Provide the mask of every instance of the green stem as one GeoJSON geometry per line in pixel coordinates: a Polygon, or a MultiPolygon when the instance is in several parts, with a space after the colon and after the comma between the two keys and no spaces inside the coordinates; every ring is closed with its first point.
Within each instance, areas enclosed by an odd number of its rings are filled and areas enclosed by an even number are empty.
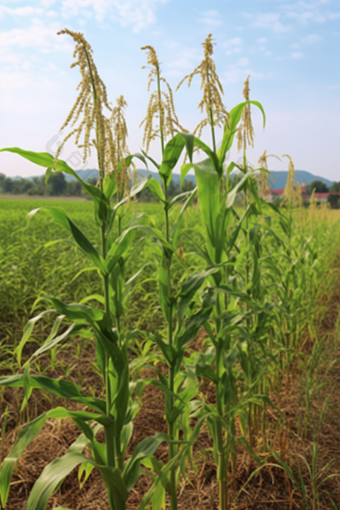
{"type": "MultiPolygon", "coordinates": [[[[171,347],[173,344],[173,335],[172,312],[171,297],[172,297],[171,274],[171,258],[168,258],[164,252],[164,257],[166,257],[167,284],[167,288],[169,304],[168,335],[168,342],[171,347]]],[[[171,470],[170,477],[170,483],[171,487],[170,502],[171,510],[178,510],[177,499],[176,469],[175,467],[171,470]]],[[[166,237],[167,242],[170,243],[170,233],[169,212],[166,205],[164,209],[165,213],[166,237]]],[[[170,367],[169,372],[169,388],[173,395],[174,391],[175,371],[174,367],[170,367]]],[[[169,448],[169,461],[171,461],[175,456],[177,452],[176,444],[170,443],[169,448]]],[[[157,68],[157,85],[159,104],[161,103],[161,93],[160,74],[157,68]]],[[[160,119],[160,127],[159,125],[160,132],[162,155],[164,154],[164,138],[163,127],[160,119]]],[[[174,422],[168,424],[169,435],[173,441],[175,432],[174,422]]],[[[166,179],[164,176],[163,180],[164,194],[167,203],[167,186],[166,179]]],[[[168,397],[170,400],[170,413],[171,415],[174,405],[174,399],[172,395],[168,397]]],[[[159,111],[159,115],[161,116],[161,111],[159,111]]]]}
{"type": "MultiPolygon", "coordinates": [[[[177,510],[177,495],[176,491],[177,487],[176,480],[176,468],[172,468],[170,476],[170,484],[172,489],[170,499],[171,510],[177,510]]],[[[171,278],[171,259],[166,258],[167,264],[166,271],[167,269],[167,286],[169,303],[171,302],[172,293],[171,278]]],[[[168,343],[171,347],[173,344],[173,335],[172,312],[172,305],[169,304],[168,336],[168,343]]],[[[174,394],[175,371],[174,367],[171,366],[169,370],[169,388],[172,394],[174,394]]],[[[165,208],[166,241],[170,243],[170,233],[169,212],[166,206],[165,208]]],[[[176,444],[170,443],[169,448],[169,460],[171,461],[175,456],[177,452],[176,444]]],[[[175,424],[172,422],[168,424],[169,435],[173,441],[175,438],[175,424]]],[[[174,400],[173,395],[169,396],[170,402],[170,413],[171,415],[174,405],[174,400]]],[[[163,182],[165,199],[167,202],[167,189],[166,180],[164,177],[163,182]]]]}
{"type": "MultiPolygon", "coordinates": [[[[116,453],[115,448],[114,425],[104,426],[105,434],[106,451],[107,459],[107,465],[111,467],[116,467],[116,453]]],[[[111,389],[109,375],[109,357],[107,353],[105,355],[105,382],[106,404],[106,414],[109,419],[111,415],[111,389]]],[[[105,315],[108,326],[111,324],[110,304],[109,297],[109,275],[103,275],[104,298],[105,302],[105,315]]],[[[102,237],[102,251],[104,260],[106,256],[106,236],[105,234],[106,228],[104,223],[101,230],[102,237]]],[[[111,510],[115,510],[114,500],[110,489],[108,489],[108,493],[110,508],[111,510]]]]}
{"type": "MultiPolygon", "coordinates": [[[[115,468],[116,464],[115,445],[114,432],[114,424],[104,427],[107,461],[107,465],[115,468]]],[[[111,415],[111,389],[109,377],[109,357],[106,353],[105,358],[105,383],[106,405],[106,414],[109,419],[111,415]]],[[[112,325],[110,310],[109,291],[109,275],[103,275],[103,282],[105,306],[105,315],[108,326],[112,325]]],[[[101,191],[103,191],[103,180],[104,170],[102,166],[102,162],[101,155],[98,150],[99,133],[98,118],[98,112],[97,111],[96,124],[97,153],[101,191]]],[[[90,62],[86,48],[84,48],[92,86],[94,105],[96,110],[97,100],[97,96],[94,79],[90,62]]],[[[106,257],[106,229],[107,225],[104,223],[101,228],[101,233],[102,253],[104,260],[106,257]]],[[[110,510],[115,510],[115,505],[113,495],[110,489],[107,488],[110,510]]]]}
{"type": "Polygon", "coordinates": [[[223,370],[222,355],[222,347],[219,345],[215,347],[216,365],[216,372],[219,379],[218,383],[216,385],[216,395],[217,409],[219,417],[216,426],[218,456],[217,477],[219,488],[219,510],[227,510],[228,506],[228,497],[226,456],[224,449],[223,426],[222,419],[223,421],[223,387],[221,383],[221,379],[223,370]]]}

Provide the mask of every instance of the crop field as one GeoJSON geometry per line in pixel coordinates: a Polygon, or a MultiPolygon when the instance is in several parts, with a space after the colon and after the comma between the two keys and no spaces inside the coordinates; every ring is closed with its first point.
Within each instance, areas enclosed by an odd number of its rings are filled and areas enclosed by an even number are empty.
{"type": "Polygon", "coordinates": [[[186,80],[201,75],[203,94],[201,108],[208,114],[191,134],[181,127],[176,115],[171,89],[162,75],[156,53],[152,46],[146,46],[150,84],[155,83],[144,123],[144,149],[139,154],[130,154],[126,145],[125,100],[121,95],[114,109],[108,103],[106,90],[94,63],[91,47],[81,34],[63,30],[75,43],[75,64],[81,72],[79,95],[62,129],[80,123],[63,141],[74,135],[86,158],[90,149],[98,155],[99,182],[85,182],[60,156],[62,143],[54,157],[48,152],[33,152],[16,147],[0,149],[46,168],[46,183],[52,173],[63,172],[77,179],[89,201],[1,200],[0,205],[0,348],[0,407],[1,429],[0,510],[105,510],[245,510],[249,509],[318,510],[340,509],[340,378],[339,290],[340,278],[340,225],[338,212],[316,204],[313,192],[309,207],[304,207],[292,159],[288,154],[288,177],[281,206],[267,201],[269,187],[266,150],[256,170],[248,165],[246,154],[254,139],[250,108],[255,107],[266,121],[262,104],[249,99],[249,76],[245,82],[244,101],[227,112],[221,101],[222,88],[213,63],[211,33],[203,44],[204,60],[186,80]],[[190,169],[194,169],[197,187],[171,196],[169,190],[174,169],[186,152],[180,168],[182,184],[190,169]],[[160,177],[137,179],[134,161],[155,167],[160,177]],[[236,136],[244,164],[225,162],[236,136]],[[161,143],[161,162],[156,162],[149,154],[149,144],[156,139],[161,143]],[[212,149],[200,139],[203,128],[211,129],[212,149]],[[142,203],[143,190],[150,192],[155,203],[142,203]],[[215,131],[223,126],[222,142],[217,150],[215,131]],[[205,158],[196,160],[198,148],[205,158]]]}
{"type": "MultiPolygon", "coordinates": [[[[340,234],[337,220],[338,212],[327,210],[305,211],[295,211],[293,232],[289,243],[280,223],[270,210],[264,210],[266,221],[255,217],[248,225],[249,230],[259,229],[260,238],[257,268],[261,275],[255,292],[254,264],[241,255],[245,238],[238,245],[238,267],[233,272],[240,295],[235,297],[229,319],[228,354],[232,356],[226,388],[231,393],[225,396],[225,437],[230,443],[226,451],[230,508],[246,508],[255,501],[262,502],[256,508],[290,508],[311,508],[314,498],[323,509],[332,501],[339,502],[339,485],[336,478],[329,479],[315,494],[306,464],[313,465],[312,450],[319,445],[317,464],[318,483],[337,472],[338,462],[325,471],[331,452],[323,442],[332,412],[331,384],[322,366],[331,362],[335,371],[338,334],[335,324],[320,335],[322,323],[329,312],[329,296],[336,292],[337,267],[333,268],[340,234]],[[242,293],[247,289],[245,277],[248,262],[251,313],[247,321],[247,309],[240,305],[242,293]],[[243,490],[242,488],[252,474],[262,467],[243,490]],[[324,344],[330,348],[325,357],[324,344]]],[[[43,345],[51,331],[56,314],[44,316],[36,325],[22,352],[20,365],[13,351],[19,345],[26,322],[44,310],[44,300],[37,300],[42,294],[53,295],[66,303],[80,303],[101,293],[102,283],[97,271],[84,271],[89,266],[83,254],[66,242],[52,243],[59,239],[71,239],[46,213],[26,220],[27,212],[39,207],[62,207],[96,247],[101,243],[93,223],[93,203],[7,200],[1,203],[0,213],[1,223],[1,376],[16,374],[39,346],[43,345]]],[[[126,256],[126,280],[139,272],[125,306],[122,331],[136,331],[128,350],[134,390],[138,380],[149,381],[143,393],[131,391],[131,405],[137,406],[134,429],[126,455],[130,457],[134,446],[147,437],[167,432],[163,394],[159,387],[152,384],[152,370],[160,370],[160,381],[168,369],[153,335],[163,336],[167,327],[159,303],[157,278],[159,258],[162,250],[156,237],[142,230],[136,236],[126,256]]],[[[94,338],[75,335],[38,358],[31,368],[31,373],[75,382],[88,395],[105,398],[96,362],[94,338]]],[[[60,421],[49,418],[39,437],[24,454],[15,470],[6,508],[20,509],[45,464],[64,453],[78,435],[70,417],[60,421]]],[[[201,326],[186,345],[178,376],[193,377],[188,411],[178,430],[178,437],[191,437],[200,409],[216,405],[213,370],[216,363],[207,331],[201,326]]],[[[179,474],[179,509],[197,505],[201,508],[213,508],[218,499],[213,444],[207,417],[192,447],[185,476],[179,474]]],[[[21,410],[23,391],[18,388],[2,388],[1,407],[3,441],[1,450],[3,458],[13,443],[22,424],[64,403],[63,398],[35,389],[27,406],[21,410]]],[[[189,276],[202,272],[205,264],[195,251],[201,234],[198,206],[193,204],[181,219],[179,245],[173,269],[174,286],[177,292],[189,276]]],[[[105,488],[93,471],[82,489],[76,473],[68,477],[52,501],[74,508],[104,507],[105,488]]],[[[163,228],[161,207],[156,204],[131,203],[123,223],[150,227],[163,228]]],[[[151,481],[143,474],[128,499],[128,508],[136,508],[149,489],[151,481]]],[[[162,443],[154,455],[166,465],[167,449],[162,443]]],[[[193,305],[194,312],[202,298],[199,292],[193,305]]],[[[75,402],[69,409],[80,410],[81,406],[75,402]]],[[[238,216],[243,212],[240,204],[236,209],[238,216]]],[[[169,221],[179,213],[174,209],[169,221]]]]}

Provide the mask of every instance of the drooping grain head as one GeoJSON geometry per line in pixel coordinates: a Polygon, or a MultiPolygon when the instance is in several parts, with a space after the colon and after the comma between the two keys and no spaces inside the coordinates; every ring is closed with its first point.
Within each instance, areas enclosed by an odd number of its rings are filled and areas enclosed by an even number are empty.
{"type": "MultiPolygon", "coordinates": [[[[269,191],[271,187],[270,184],[268,174],[265,172],[260,171],[257,178],[259,187],[260,196],[263,198],[265,197],[267,191],[269,191]]],[[[267,151],[265,150],[258,160],[259,165],[263,168],[268,171],[268,164],[267,159],[270,155],[267,155],[267,151]]]]}
{"type": "Polygon", "coordinates": [[[156,82],[156,89],[151,93],[147,109],[147,113],[139,127],[144,126],[143,144],[145,148],[146,152],[148,152],[151,141],[162,135],[165,139],[168,137],[173,137],[179,130],[187,132],[179,123],[175,110],[172,90],[168,82],[161,75],[160,64],[155,49],[151,46],[145,46],[140,49],[147,51],[147,63],[152,66],[148,78],[149,80],[147,89],[149,92],[153,82],[156,82]],[[166,85],[167,91],[161,90],[162,82],[166,85]],[[156,121],[155,126],[153,121],[156,121]]]}
{"type": "Polygon", "coordinates": [[[177,91],[186,79],[188,79],[188,87],[190,87],[193,78],[196,74],[201,76],[201,89],[203,89],[203,96],[201,101],[198,106],[203,114],[205,108],[207,117],[200,122],[192,133],[200,137],[204,128],[208,125],[223,127],[229,120],[229,115],[220,97],[224,94],[222,85],[216,72],[216,66],[212,57],[213,53],[213,44],[212,34],[209,34],[202,45],[204,50],[204,57],[202,61],[194,70],[191,74],[185,76],[178,85],[176,89],[177,91]]]}
{"type": "Polygon", "coordinates": [[[81,80],[77,88],[79,92],[78,96],[74,104],[61,129],[65,128],[71,123],[71,129],[80,120],[79,125],[69,132],[58,149],[55,158],[55,164],[65,143],[71,136],[75,135],[75,142],[78,147],[83,149],[83,161],[85,162],[87,158],[91,153],[91,147],[95,146],[98,152],[100,179],[104,177],[106,142],[106,125],[104,116],[102,111],[104,106],[111,111],[108,101],[106,88],[98,73],[96,66],[93,59],[93,52],[91,47],[84,37],[83,33],[73,32],[66,29],[58,32],[58,35],[65,34],[71,36],[76,44],[73,56],[76,60],[72,63],[71,68],[79,66],[81,76],[81,80]],[[91,140],[91,131],[93,128],[96,132],[96,138],[91,140]],[[80,145],[80,138],[83,133],[83,143],[80,145]]]}
{"type": "Polygon", "coordinates": [[[283,203],[291,203],[294,205],[298,205],[298,195],[302,193],[297,190],[297,183],[295,179],[295,170],[293,162],[291,157],[287,153],[281,157],[285,157],[289,158],[288,169],[288,173],[286,185],[284,191],[284,198],[283,203]]]}
{"type": "MultiPolygon", "coordinates": [[[[245,152],[248,146],[254,147],[254,131],[251,119],[251,109],[250,104],[247,104],[243,110],[242,115],[241,121],[241,125],[238,131],[238,150],[240,151],[243,149],[245,152]]],[[[246,101],[249,101],[250,97],[250,92],[249,81],[250,77],[249,75],[244,83],[243,96],[246,101]]]]}
{"type": "Polygon", "coordinates": [[[105,119],[107,139],[106,152],[106,172],[108,173],[115,172],[118,196],[121,197],[129,191],[130,183],[130,173],[129,168],[126,167],[124,158],[129,155],[129,150],[127,144],[128,131],[125,116],[125,111],[127,104],[122,94],[116,101],[117,105],[113,109],[109,119],[105,119]]]}

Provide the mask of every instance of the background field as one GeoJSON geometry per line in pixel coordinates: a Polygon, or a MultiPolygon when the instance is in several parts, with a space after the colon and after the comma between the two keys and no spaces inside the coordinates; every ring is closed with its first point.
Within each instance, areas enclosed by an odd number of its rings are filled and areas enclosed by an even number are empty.
{"type": "MultiPolygon", "coordinates": [[[[318,432],[320,453],[318,463],[320,469],[339,453],[338,442],[329,443],[329,434],[340,439],[339,426],[333,424],[340,418],[334,406],[340,390],[338,378],[333,378],[338,366],[339,334],[337,319],[340,297],[337,288],[339,282],[337,248],[339,238],[338,211],[319,210],[295,212],[294,237],[296,248],[311,243],[309,257],[315,256],[315,264],[304,254],[297,252],[297,264],[305,264],[306,274],[316,279],[312,288],[303,279],[301,297],[292,296],[292,306],[298,319],[290,327],[298,327],[296,373],[291,381],[285,379],[285,374],[280,374],[282,385],[278,392],[273,385],[272,399],[285,414],[283,422],[275,412],[268,410],[268,435],[271,439],[271,446],[279,451],[283,459],[293,466],[293,460],[302,454],[312,463],[311,450],[315,437],[315,427],[319,427],[318,432]],[[306,317],[305,302],[318,303],[318,312],[311,317],[306,317]],[[320,412],[327,398],[327,410],[320,423],[320,412]],[[313,353],[315,342],[323,348],[313,353]],[[310,365],[312,382],[308,378],[310,365]],[[314,288],[315,295],[308,294],[314,288]]],[[[27,222],[26,215],[32,209],[44,206],[62,207],[96,246],[100,241],[94,228],[92,204],[88,202],[33,201],[3,200],[0,204],[0,279],[1,283],[0,304],[0,340],[1,344],[0,375],[15,373],[19,367],[12,352],[21,338],[26,321],[45,308],[45,302],[37,300],[41,293],[56,296],[66,302],[79,302],[88,295],[101,292],[101,281],[96,271],[80,272],[88,266],[83,256],[68,242],[52,243],[59,239],[67,239],[63,230],[57,228],[47,214],[37,215],[27,222]]],[[[130,328],[136,327],[149,332],[161,332],[165,326],[158,302],[157,269],[161,249],[150,236],[138,233],[134,241],[126,267],[127,277],[131,276],[140,268],[144,268],[136,280],[129,301],[123,327],[130,328]]],[[[21,509],[27,493],[44,465],[55,456],[56,448],[61,455],[76,436],[75,428],[67,419],[59,426],[55,420],[49,420],[41,437],[27,452],[15,477],[8,508],[14,510],[21,509]],[[43,444],[44,453],[37,463],[35,459],[43,444]]],[[[55,377],[66,377],[80,384],[87,393],[98,395],[101,390],[101,382],[94,363],[95,355],[92,340],[76,337],[66,343],[58,352],[42,358],[35,366],[36,372],[55,377]]],[[[205,431],[202,436],[196,462],[201,474],[189,470],[190,480],[181,482],[180,508],[213,508],[217,488],[214,467],[208,454],[211,444],[205,431]],[[206,448],[206,459],[199,451],[206,448]]],[[[35,390],[29,406],[20,413],[22,390],[1,390],[2,435],[6,438],[2,445],[2,457],[7,453],[16,436],[19,425],[58,404],[60,400],[35,390]]],[[[248,508],[290,508],[286,474],[281,470],[264,472],[254,478],[234,508],[246,508],[244,501],[263,501],[248,508]]],[[[204,261],[192,253],[193,247],[185,233],[200,243],[200,223],[198,210],[195,204],[188,210],[181,226],[180,257],[176,257],[174,263],[175,288],[187,276],[204,267],[204,261]]],[[[107,508],[103,502],[105,490],[99,478],[94,473],[83,490],[78,492],[75,473],[55,498],[55,504],[66,503],[76,509],[95,508],[107,508]]],[[[155,431],[165,430],[162,392],[148,388],[144,396],[142,409],[137,416],[132,444],[155,431]]],[[[163,228],[162,210],[157,204],[131,204],[123,224],[140,224],[163,228]]],[[[234,498],[256,465],[244,450],[238,461],[232,491],[234,498]]],[[[52,319],[44,319],[36,327],[29,343],[24,350],[24,361],[48,335],[52,324],[52,319]]],[[[141,495],[148,486],[143,477],[129,501],[129,508],[135,509],[141,495]]],[[[327,486],[336,504],[340,504],[340,486],[334,478],[327,486]]],[[[210,384],[206,379],[201,390],[206,401],[215,402],[210,384]]],[[[196,352],[205,349],[203,341],[206,335],[201,331],[190,349],[196,352]]],[[[140,357],[143,342],[137,341],[131,351],[131,359],[140,357]]],[[[277,377],[277,366],[271,363],[266,350],[269,378],[277,377]]],[[[304,462],[299,463],[312,499],[311,483],[304,462]]],[[[277,263],[283,271],[289,267],[282,254],[277,253],[277,263]]],[[[266,248],[275,258],[275,248],[271,241],[266,241],[266,248]]],[[[326,508],[330,501],[325,495],[318,509],[326,508]]],[[[263,452],[262,438],[254,444],[259,452],[263,452]]],[[[166,458],[166,448],[159,450],[159,458],[166,458]]],[[[272,226],[281,235],[279,223],[275,220],[272,226]]],[[[331,473],[339,472],[338,458],[331,473]]],[[[273,300],[277,300],[275,287],[272,292],[273,300]]]]}

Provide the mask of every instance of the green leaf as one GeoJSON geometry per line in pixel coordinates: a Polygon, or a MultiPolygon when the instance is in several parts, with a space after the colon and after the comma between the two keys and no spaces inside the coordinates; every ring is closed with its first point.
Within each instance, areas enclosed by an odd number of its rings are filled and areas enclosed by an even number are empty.
{"type": "Polygon", "coordinates": [[[73,222],[67,215],[63,209],[59,208],[50,207],[46,206],[47,207],[38,208],[32,211],[27,215],[29,218],[36,214],[39,211],[47,211],[52,217],[54,221],[66,230],[70,232],[81,251],[92,261],[97,268],[104,272],[105,268],[103,258],[87,238],[73,222]]]}
{"type": "Polygon", "coordinates": [[[254,177],[254,174],[250,171],[249,170],[242,178],[227,195],[226,206],[227,209],[232,207],[234,204],[237,194],[242,190],[245,185],[246,181],[251,177],[255,178],[254,177]]]}
{"type": "Polygon", "coordinates": [[[159,346],[166,360],[168,361],[169,365],[172,365],[173,363],[176,358],[176,353],[173,347],[170,345],[166,343],[159,337],[155,335],[153,335],[153,339],[155,343],[159,346]]]}
{"type": "Polygon", "coordinates": [[[25,345],[29,340],[34,327],[35,323],[47,314],[55,312],[55,310],[54,309],[50,309],[42,312],[38,315],[27,322],[24,328],[23,334],[20,342],[16,348],[15,347],[14,353],[17,357],[17,358],[19,365],[21,365],[21,361],[22,351],[25,345]]]}
{"type": "Polygon", "coordinates": [[[115,265],[123,254],[127,251],[132,241],[135,234],[136,227],[131,227],[123,232],[120,237],[117,238],[115,242],[111,246],[109,251],[107,254],[105,261],[105,265],[106,273],[110,274],[113,269],[115,265]]]}
{"type": "Polygon", "coordinates": [[[163,157],[162,162],[159,169],[159,173],[165,180],[167,186],[171,183],[172,171],[176,165],[181,154],[185,144],[185,140],[181,134],[177,133],[166,145],[164,149],[163,157]]]}
{"type": "Polygon", "coordinates": [[[161,433],[157,433],[156,435],[146,438],[139,443],[134,449],[132,457],[128,460],[125,466],[123,473],[123,478],[126,485],[128,492],[132,489],[136,482],[136,466],[140,467],[139,466],[141,461],[147,457],[154,454],[157,449],[162,442],[171,440],[167,434],[161,433]]]}
{"type": "Polygon", "coordinates": [[[31,422],[27,424],[20,430],[18,439],[9,455],[3,461],[0,473],[0,496],[1,506],[5,508],[9,493],[11,479],[15,465],[31,442],[37,437],[43,426],[47,418],[47,414],[43,414],[31,422]]]}
{"type": "MultiPolygon", "coordinates": [[[[105,401],[94,397],[87,397],[75,383],[60,379],[58,380],[39,375],[29,375],[29,384],[34,389],[41,389],[62,398],[65,398],[79,402],[103,414],[106,414],[106,405],[105,401]]],[[[24,377],[22,373],[17,375],[6,376],[0,377],[0,386],[15,387],[23,387],[24,383],[24,377]]]]}
{"type": "Polygon", "coordinates": [[[221,146],[217,153],[219,164],[223,165],[226,153],[231,149],[234,137],[237,131],[237,126],[241,118],[243,110],[247,104],[253,104],[258,107],[261,111],[263,116],[263,127],[265,127],[265,113],[261,104],[257,101],[246,101],[235,106],[230,112],[229,117],[229,122],[225,125],[223,138],[221,146]]]}
{"type": "Polygon", "coordinates": [[[54,348],[71,334],[75,334],[82,329],[83,325],[81,324],[73,324],[61,334],[57,336],[53,336],[51,339],[47,339],[44,343],[38,350],[34,352],[29,361],[30,362],[36,359],[41,355],[50,350],[54,348]]]}
{"type": "Polygon", "coordinates": [[[213,369],[212,366],[204,363],[197,363],[196,368],[196,375],[198,376],[205,377],[213,382],[218,385],[219,379],[216,373],[213,369]]]}
{"type": "Polygon", "coordinates": [[[204,151],[208,156],[211,162],[212,166],[212,167],[219,177],[223,176],[222,175],[223,170],[223,166],[220,165],[218,158],[214,151],[211,150],[209,146],[208,146],[198,138],[194,137],[194,141],[196,145],[204,151]]]}
{"type": "Polygon", "coordinates": [[[163,252],[161,262],[159,265],[158,272],[159,299],[159,303],[162,311],[165,318],[168,322],[172,320],[172,316],[169,298],[168,276],[167,269],[169,263],[169,259],[168,259],[163,252]]]}
{"type": "Polygon", "coordinates": [[[197,188],[193,189],[195,190],[192,190],[185,192],[179,194],[172,198],[169,204],[169,209],[178,202],[186,198],[187,199],[192,197],[192,195],[195,195],[197,191],[197,188]]]}
{"type": "Polygon", "coordinates": [[[45,510],[49,500],[53,493],[66,476],[77,466],[85,462],[93,464],[99,470],[106,485],[112,492],[115,504],[115,510],[125,510],[128,494],[123,480],[118,469],[99,465],[92,459],[88,458],[81,454],[74,452],[68,452],[62,457],[55,460],[44,468],[39,478],[33,487],[27,502],[26,510],[45,510]]]}
{"type": "Polygon", "coordinates": [[[69,418],[73,419],[76,423],[78,420],[87,421],[95,421],[105,426],[109,426],[112,425],[112,421],[105,415],[84,411],[70,411],[63,407],[59,406],[49,411],[46,415],[50,418],[62,419],[69,418]]]}
{"type": "MultiPolygon", "coordinates": [[[[57,160],[56,172],[62,172],[71,175],[77,179],[85,190],[88,192],[96,204],[97,208],[100,209],[100,202],[105,201],[105,195],[96,187],[89,184],[82,180],[79,176],[66,162],[62,160],[57,160]]],[[[40,166],[47,168],[54,168],[54,157],[50,154],[46,152],[41,152],[41,153],[24,150],[16,147],[11,148],[6,148],[0,149],[0,153],[4,151],[15,153],[28,160],[40,166]]]]}
{"type": "Polygon", "coordinates": [[[207,233],[207,246],[210,257],[215,263],[215,255],[214,248],[217,218],[219,213],[219,179],[210,159],[206,159],[194,165],[195,172],[198,191],[198,195],[201,219],[207,233]]]}
{"type": "Polygon", "coordinates": [[[146,154],[147,153],[143,150],[142,149],[142,153],[146,159],[147,158],[150,162],[152,162],[155,167],[156,167],[158,171],[160,167],[160,166],[153,158],[146,154]]]}
{"type": "Polygon", "coordinates": [[[181,167],[180,173],[181,177],[181,189],[183,188],[183,184],[186,177],[191,168],[193,168],[193,164],[191,163],[186,163],[188,164],[183,164],[181,167]]]}
{"type": "Polygon", "coordinates": [[[146,177],[146,178],[139,181],[133,186],[132,187],[128,196],[127,196],[123,199],[117,204],[113,207],[113,211],[115,211],[124,204],[139,193],[146,187],[148,182],[151,178],[151,175],[150,175],[146,177]]]}
{"type": "Polygon", "coordinates": [[[102,320],[104,316],[104,312],[101,310],[93,308],[83,304],[66,304],[56,298],[43,294],[42,296],[53,304],[58,313],[62,314],[69,319],[75,322],[80,323],[86,322],[86,323],[91,325],[95,322],[102,320]]]}
{"type": "Polygon", "coordinates": [[[150,190],[155,197],[160,201],[163,203],[167,203],[166,202],[163,191],[161,187],[160,182],[156,179],[153,178],[149,180],[147,185],[150,190]]]}
{"type": "Polygon", "coordinates": [[[147,162],[143,154],[137,153],[133,153],[135,154],[130,155],[125,158],[125,163],[128,168],[131,165],[133,157],[134,158],[136,158],[142,161],[146,167],[147,169],[148,167],[147,162]]]}
{"type": "Polygon", "coordinates": [[[173,224],[171,231],[171,241],[173,246],[176,247],[177,245],[177,241],[179,234],[179,232],[178,227],[181,219],[184,213],[192,203],[194,200],[197,194],[197,188],[195,188],[191,193],[190,191],[187,199],[183,205],[177,217],[177,218],[173,224]]]}
{"type": "Polygon", "coordinates": [[[51,173],[52,173],[52,168],[50,167],[46,169],[45,176],[45,183],[47,186],[49,178],[51,173]]]}
{"type": "Polygon", "coordinates": [[[141,225],[134,227],[145,231],[156,237],[159,242],[162,246],[168,258],[170,258],[174,252],[175,251],[172,245],[169,243],[167,241],[160,230],[157,229],[152,227],[148,227],[141,225]]]}
{"type": "Polygon", "coordinates": [[[108,175],[105,175],[103,182],[103,192],[107,199],[110,200],[117,190],[117,185],[116,181],[115,174],[116,173],[112,172],[108,175]]]}

